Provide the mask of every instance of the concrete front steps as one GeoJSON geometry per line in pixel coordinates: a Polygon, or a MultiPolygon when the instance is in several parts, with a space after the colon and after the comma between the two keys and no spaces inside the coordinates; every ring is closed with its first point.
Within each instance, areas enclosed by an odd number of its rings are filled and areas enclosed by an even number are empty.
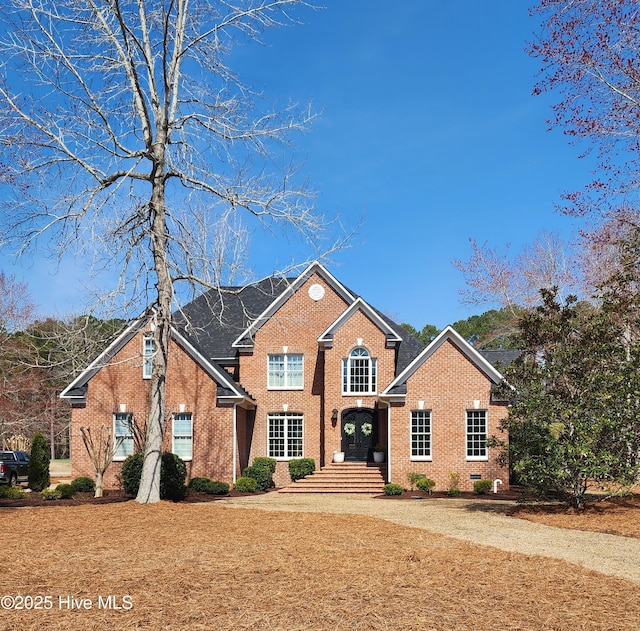
{"type": "Polygon", "coordinates": [[[380,494],[385,483],[386,465],[361,462],[347,462],[343,463],[331,463],[320,470],[279,490],[280,493],[349,493],[380,494]]]}

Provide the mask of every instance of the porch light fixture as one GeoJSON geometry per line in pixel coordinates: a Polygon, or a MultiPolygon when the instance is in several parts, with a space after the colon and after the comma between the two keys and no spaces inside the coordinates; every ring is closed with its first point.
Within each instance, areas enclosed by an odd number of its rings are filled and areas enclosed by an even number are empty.
{"type": "Polygon", "coordinates": [[[338,410],[334,408],[332,411],[332,414],[331,419],[332,425],[334,428],[337,424],[338,416],[338,410]]]}

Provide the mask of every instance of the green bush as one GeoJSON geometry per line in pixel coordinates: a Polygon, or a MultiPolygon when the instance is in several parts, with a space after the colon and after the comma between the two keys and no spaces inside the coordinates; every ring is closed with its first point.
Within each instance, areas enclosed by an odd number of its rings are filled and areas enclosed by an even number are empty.
{"type": "Polygon", "coordinates": [[[474,482],[473,487],[475,493],[480,494],[485,494],[491,492],[492,484],[491,480],[484,479],[482,480],[478,480],[474,482]]]}
{"type": "Polygon", "coordinates": [[[253,466],[260,466],[268,468],[270,470],[271,474],[275,473],[277,462],[274,458],[266,457],[256,457],[253,462],[253,466]]]}
{"type": "Polygon", "coordinates": [[[144,453],[141,452],[128,456],[123,463],[120,476],[124,492],[130,495],[137,495],[139,488],[144,460],[144,453]]]}
{"type": "Polygon", "coordinates": [[[402,495],[403,491],[403,487],[401,485],[392,483],[384,484],[383,491],[384,495],[393,496],[402,495]]]}
{"type": "Polygon", "coordinates": [[[160,499],[169,500],[175,502],[183,500],[186,495],[186,488],[185,483],[187,472],[185,462],[178,456],[172,453],[166,452],[162,454],[160,484],[160,499]]]}
{"type": "Polygon", "coordinates": [[[71,499],[75,495],[75,491],[72,485],[64,483],[57,485],[56,489],[60,494],[60,499],[71,499]]]}
{"type": "Polygon", "coordinates": [[[0,486],[0,499],[22,499],[25,494],[23,490],[19,487],[4,486],[0,486]]]}
{"type": "Polygon", "coordinates": [[[315,470],[315,459],[307,458],[298,459],[290,460],[288,466],[290,478],[294,482],[307,476],[312,474],[315,470]]]}
{"type": "Polygon", "coordinates": [[[414,472],[408,472],[407,475],[407,479],[410,485],[410,490],[413,491],[418,481],[418,480],[423,479],[426,477],[425,475],[420,473],[414,472]]]}
{"type": "Polygon", "coordinates": [[[214,481],[209,478],[203,477],[198,477],[190,480],[188,487],[194,491],[199,492],[216,495],[227,495],[229,492],[229,484],[224,482],[214,481]]]}
{"type": "Polygon", "coordinates": [[[220,481],[211,481],[210,487],[206,492],[210,494],[217,495],[228,495],[229,493],[230,486],[228,483],[220,481]]]}
{"type": "Polygon", "coordinates": [[[252,478],[256,481],[258,490],[265,491],[275,486],[272,477],[273,474],[269,465],[259,464],[255,464],[255,459],[253,464],[242,472],[242,476],[252,478]]]}
{"type": "Polygon", "coordinates": [[[207,490],[210,486],[212,482],[211,478],[203,477],[195,477],[190,480],[187,487],[197,492],[207,492],[207,490]]]}
{"type": "Polygon", "coordinates": [[[239,477],[233,487],[236,491],[247,492],[256,492],[258,489],[257,483],[255,479],[248,477],[239,477]]]}
{"type": "MultiPolygon", "coordinates": [[[[161,462],[160,489],[160,498],[164,500],[179,501],[185,498],[186,492],[185,482],[186,478],[186,465],[177,455],[167,452],[163,452],[161,462]]],[[[141,452],[130,456],[124,461],[121,472],[122,487],[126,494],[137,495],[139,488],[144,460],[144,454],[141,452]]]]}
{"type": "Polygon", "coordinates": [[[85,476],[80,476],[71,481],[71,485],[75,492],[82,493],[87,493],[95,491],[95,483],[93,479],[89,477],[85,476]]]}
{"type": "Polygon", "coordinates": [[[49,487],[50,483],[49,467],[50,461],[49,448],[46,440],[42,434],[38,432],[33,437],[28,469],[28,485],[31,490],[36,491],[41,491],[49,487]]]}
{"type": "Polygon", "coordinates": [[[417,488],[421,491],[431,494],[436,484],[434,480],[424,477],[425,478],[418,479],[416,483],[417,488]]]}
{"type": "Polygon", "coordinates": [[[56,488],[57,489],[46,488],[41,491],[41,496],[46,500],[58,500],[62,499],[62,495],[60,491],[56,488]]]}

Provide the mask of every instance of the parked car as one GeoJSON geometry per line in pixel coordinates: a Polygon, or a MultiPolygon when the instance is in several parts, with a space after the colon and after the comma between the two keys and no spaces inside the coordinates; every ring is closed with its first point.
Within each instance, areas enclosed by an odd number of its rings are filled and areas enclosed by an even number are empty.
{"type": "Polygon", "coordinates": [[[23,451],[0,451],[0,484],[7,484],[11,486],[15,486],[19,484],[28,482],[28,475],[29,455],[23,451]]]}

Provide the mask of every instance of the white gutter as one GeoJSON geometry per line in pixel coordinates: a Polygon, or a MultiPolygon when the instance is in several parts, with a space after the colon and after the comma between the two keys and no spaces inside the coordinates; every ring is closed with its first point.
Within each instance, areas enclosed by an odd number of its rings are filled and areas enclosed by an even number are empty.
{"type": "Polygon", "coordinates": [[[237,480],[237,408],[240,402],[236,402],[233,406],[233,444],[232,448],[233,458],[233,463],[232,478],[234,485],[237,480]]]}
{"type": "Polygon", "coordinates": [[[391,483],[391,456],[392,452],[391,445],[391,414],[390,410],[391,410],[390,402],[385,400],[379,399],[379,403],[386,405],[387,409],[387,475],[387,481],[391,483]]]}

